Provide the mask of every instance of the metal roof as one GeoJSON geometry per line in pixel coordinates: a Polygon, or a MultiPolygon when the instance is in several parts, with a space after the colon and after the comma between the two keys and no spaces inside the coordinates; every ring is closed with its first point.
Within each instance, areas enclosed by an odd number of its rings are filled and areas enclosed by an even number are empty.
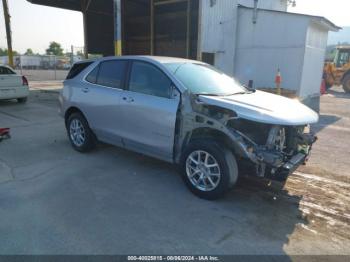
{"type": "MultiPolygon", "coordinates": [[[[336,32],[342,29],[342,28],[336,25],[332,22],[326,18],[321,16],[317,16],[304,14],[288,12],[283,11],[275,10],[264,9],[258,8],[258,11],[272,12],[279,13],[287,15],[291,15],[308,18],[326,28],[330,31],[334,31],[336,32]]],[[[253,10],[255,9],[253,8],[242,5],[238,5],[239,8],[243,8],[253,10]]]]}
{"type": "Polygon", "coordinates": [[[102,54],[105,56],[114,54],[114,0],[26,0],[33,4],[48,6],[70,10],[83,12],[85,20],[86,32],[86,41],[89,54],[102,54]]]}
{"type": "Polygon", "coordinates": [[[80,0],[26,0],[31,3],[36,4],[54,7],[60,8],[77,11],[82,11],[82,7],[81,2],[80,0]]]}

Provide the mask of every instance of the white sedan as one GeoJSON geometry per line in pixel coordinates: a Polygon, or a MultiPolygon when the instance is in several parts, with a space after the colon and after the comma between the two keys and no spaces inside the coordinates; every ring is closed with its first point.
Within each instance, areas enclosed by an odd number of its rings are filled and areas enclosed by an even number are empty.
{"type": "Polygon", "coordinates": [[[0,65],[0,100],[11,99],[16,99],[21,103],[25,103],[29,94],[29,90],[28,81],[24,76],[19,75],[9,67],[2,65],[0,65]]]}

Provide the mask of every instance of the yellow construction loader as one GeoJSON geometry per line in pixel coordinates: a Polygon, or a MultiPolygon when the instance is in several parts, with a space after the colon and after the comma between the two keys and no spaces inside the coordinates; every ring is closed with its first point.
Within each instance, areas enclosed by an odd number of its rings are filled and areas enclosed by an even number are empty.
{"type": "Polygon", "coordinates": [[[336,51],[336,55],[334,61],[325,63],[324,72],[324,78],[326,81],[326,85],[328,89],[334,85],[342,85],[345,92],[350,93],[350,45],[348,46],[338,46],[336,51]]]}

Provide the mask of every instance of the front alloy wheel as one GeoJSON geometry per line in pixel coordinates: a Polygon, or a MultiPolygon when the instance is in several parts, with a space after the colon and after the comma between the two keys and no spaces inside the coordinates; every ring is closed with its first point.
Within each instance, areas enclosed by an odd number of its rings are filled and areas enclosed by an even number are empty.
{"type": "Polygon", "coordinates": [[[186,173],[189,179],[193,186],[202,191],[211,191],[216,189],[220,182],[221,176],[220,167],[216,159],[212,155],[205,151],[195,151],[189,155],[186,162],[186,173]]]}
{"type": "Polygon", "coordinates": [[[190,190],[194,194],[201,198],[209,200],[214,200],[223,197],[228,191],[228,190],[234,186],[238,178],[238,169],[236,161],[232,151],[216,141],[209,138],[195,139],[188,145],[184,151],[181,159],[182,173],[182,177],[186,185],[190,190]]]}

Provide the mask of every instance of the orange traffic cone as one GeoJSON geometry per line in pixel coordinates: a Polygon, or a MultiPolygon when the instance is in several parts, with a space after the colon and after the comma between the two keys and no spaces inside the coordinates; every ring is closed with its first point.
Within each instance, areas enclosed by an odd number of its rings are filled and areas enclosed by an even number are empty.
{"type": "Polygon", "coordinates": [[[277,74],[275,78],[275,82],[278,96],[279,95],[281,95],[281,88],[282,78],[281,73],[279,67],[277,73],[277,74]]]}

